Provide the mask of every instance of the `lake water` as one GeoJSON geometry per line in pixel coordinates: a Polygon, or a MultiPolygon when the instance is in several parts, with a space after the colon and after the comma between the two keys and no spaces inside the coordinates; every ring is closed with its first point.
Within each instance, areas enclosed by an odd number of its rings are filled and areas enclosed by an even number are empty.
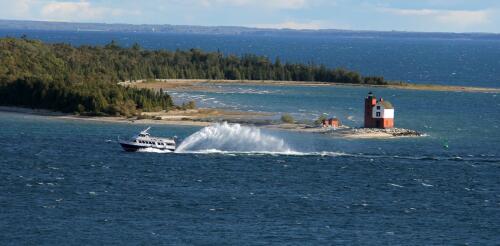
{"type": "Polygon", "coordinates": [[[249,53],[267,56],[271,58],[280,57],[282,61],[322,64],[332,67],[342,67],[361,72],[366,75],[381,75],[390,80],[398,80],[416,83],[445,84],[490,87],[500,87],[500,39],[481,39],[445,38],[442,34],[440,38],[396,37],[390,36],[386,38],[380,37],[373,38],[350,36],[328,35],[293,36],[261,35],[212,35],[141,33],[85,32],[30,31],[22,30],[0,30],[0,36],[21,36],[25,33],[29,37],[43,40],[47,42],[63,42],[79,45],[86,44],[101,45],[108,44],[112,39],[125,46],[130,46],[136,42],[149,49],[170,49],[168,50],[199,48],[209,51],[215,51],[219,50],[226,54],[235,54],[239,55],[249,53]]]}
{"type": "MultiPolygon", "coordinates": [[[[398,90],[374,90],[376,94],[390,100],[396,106],[396,125],[426,132],[426,137],[383,140],[346,140],[323,135],[261,129],[223,124],[199,131],[199,127],[153,126],[152,133],[161,136],[175,135],[188,142],[179,154],[125,153],[116,142],[117,136],[131,136],[147,126],[60,120],[0,112],[0,169],[0,227],[2,231],[1,244],[263,244],[405,244],[409,245],[444,244],[495,245],[499,239],[500,205],[499,98],[497,94],[412,91],[398,90]]],[[[336,115],[346,124],[358,127],[361,123],[362,101],[367,89],[344,87],[272,87],[233,85],[217,93],[177,92],[174,96],[176,100],[196,99],[207,106],[221,103],[246,110],[288,112],[298,118],[308,119],[321,112],[336,115]]]]}
{"type": "MultiPolygon", "coordinates": [[[[256,244],[329,245],[333,244],[414,245],[496,245],[500,240],[500,96],[496,93],[434,92],[370,88],[376,95],[392,102],[396,113],[395,126],[423,131],[427,136],[416,138],[348,140],[320,134],[312,134],[221,124],[207,128],[157,125],[152,128],[152,134],[160,136],[178,136],[182,147],[179,153],[125,153],[116,142],[117,137],[129,137],[148,126],[144,125],[83,122],[0,112],[0,245],[145,244],[182,244],[235,245],[256,244]]],[[[272,56],[277,54],[289,60],[305,61],[314,58],[334,66],[344,65],[367,72],[411,81],[500,87],[498,43],[493,41],[437,40],[411,40],[309,39],[289,40],[241,37],[193,36],[94,33],[34,32],[28,35],[53,42],[62,41],[78,44],[103,44],[114,38],[126,44],[138,41],[148,48],[185,48],[197,46],[210,50],[219,47],[226,52],[244,53],[251,51],[272,56]],[[326,41],[333,45],[321,46],[326,41]]],[[[313,120],[323,113],[340,118],[344,124],[355,127],[362,125],[363,100],[370,89],[351,87],[327,87],[232,85],[207,84],[209,92],[185,91],[168,91],[178,103],[194,99],[199,106],[248,111],[275,112],[274,119],[287,112],[299,120],[313,120]]],[[[17,35],[21,33],[0,31],[0,35],[17,35]]]]}

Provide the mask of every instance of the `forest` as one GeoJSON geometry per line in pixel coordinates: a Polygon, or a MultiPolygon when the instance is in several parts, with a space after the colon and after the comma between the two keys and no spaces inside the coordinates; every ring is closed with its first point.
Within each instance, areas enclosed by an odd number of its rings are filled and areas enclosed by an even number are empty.
{"type": "Polygon", "coordinates": [[[50,44],[24,38],[0,38],[0,105],[7,105],[49,109],[58,111],[94,115],[133,115],[141,111],[169,110],[175,107],[170,96],[166,93],[123,87],[116,84],[120,81],[146,79],[201,79],[307,81],[334,82],[361,84],[387,84],[383,77],[363,77],[359,73],[338,68],[331,69],[321,65],[284,63],[277,59],[273,61],[266,57],[248,54],[243,56],[225,55],[220,52],[205,52],[198,49],[169,51],[165,50],[146,50],[136,44],[130,47],[122,47],[113,41],[104,46],[90,46],[84,45],[76,47],[68,44],[50,44]]]}

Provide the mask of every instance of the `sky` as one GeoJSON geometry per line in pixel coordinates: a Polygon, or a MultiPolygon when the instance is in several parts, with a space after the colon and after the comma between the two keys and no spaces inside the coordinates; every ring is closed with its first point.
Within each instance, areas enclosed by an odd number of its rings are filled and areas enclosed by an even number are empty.
{"type": "Polygon", "coordinates": [[[111,23],[196,25],[213,26],[239,26],[273,28],[312,29],[345,29],[360,30],[450,32],[487,32],[500,33],[500,0],[144,0],[138,1],[126,0],[0,0],[0,19],[111,23]]]}

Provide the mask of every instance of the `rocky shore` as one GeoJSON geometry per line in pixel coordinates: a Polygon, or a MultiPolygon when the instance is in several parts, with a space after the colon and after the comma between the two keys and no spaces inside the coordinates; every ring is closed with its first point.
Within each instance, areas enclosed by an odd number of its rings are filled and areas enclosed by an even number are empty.
{"type": "Polygon", "coordinates": [[[336,136],[351,138],[383,138],[404,137],[415,137],[424,136],[424,134],[420,132],[413,130],[401,128],[384,129],[368,128],[343,128],[345,129],[333,130],[325,133],[330,134],[336,136]]]}
{"type": "Polygon", "coordinates": [[[208,126],[217,122],[226,122],[257,126],[265,128],[300,132],[307,133],[327,134],[336,137],[358,139],[383,139],[405,137],[414,137],[423,136],[424,134],[413,130],[400,128],[386,129],[362,128],[353,128],[344,125],[337,128],[324,127],[301,123],[277,123],[269,118],[272,114],[265,113],[247,112],[229,111],[213,109],[174,110],[167,112],[152,112],[144,113],[139,117],[125,118],[127,117],[102,117],[80,116],[76,115],[59,113],[46,110],[38,110],[15,107],[0,107],[0,112],[5,112],[38,115],[63,119],[85,121],[95,121],[119,123],[157,125],[155,124],[196,126],[208,126]]]}

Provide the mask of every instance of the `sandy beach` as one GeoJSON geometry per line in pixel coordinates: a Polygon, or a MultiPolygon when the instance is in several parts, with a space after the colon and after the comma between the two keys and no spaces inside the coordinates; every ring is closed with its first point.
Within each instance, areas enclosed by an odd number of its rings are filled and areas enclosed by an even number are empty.
{"type": "Polygon", "coordinates": [[[378,85],[356,84],[321,82],[291,81],[274,81],[264,80],[260,81],[256,80],[217,80],[195,79],[158,79],[154,80],[142,80],[121,82],[118,84],[125,86],[130,86],[138,88],[145,88],[159,90],[159,89],[168,90],[176,89],[177,90],[204,91],[215,90],[203,84],[211,83],[214,84],[237,84],[260,85],[285,86],[332,86],[355,87],[380,88],[387,88],[411,90],[434,91],[466,92],[487,93],[500,93],[500,88],[472,87],[441,85],[411,84],[404,83],[400,84],[378,85]]]}
{"type": "MultiPolygon", "coordinates": [[[[184,110],[175,110],[155,112],[144,112],[139,116],[130,117],[112,116],[86,116],[56,112],[46,110],[15,107],[0,107],[0,111],[13,113],[37,115],[61,119],[71,120],[131,124],[154,125],[171,125],[204,127],[219,122],[235,123],[273,129],[315,134],[322,134],[349,139],[385,139],[390,138],[420,136],[424,134],[410,130],[397,128],[389,130],[354,128],[346,126],[337,129],[327,128],[301,123],[282,123],[276,120],[277,113],[270,113],[235,111],[213,108],[204,108],[184,110]]],[[[477,92],[490,93],[499,93],[500,89],[486,88],[425,85],[388,85],[384,86],[370,85],[359,85],[336,83],[281,81],[260,81],[238,80],[174,80],[159,79],[155,80],[144,80],[120,82],[119,85],[156,90],[176,90],[199,91],[224,90],[208,85],[213,84],[240,84],[286,86],[358,86],[392,88],[439,91],[477,92]]]]}
{"type": "Polygon", "coordinates": [[[248,112],[228,111],[217,109],[174,110],[167,112],[149,112],[145,113],[140,117],[136,117],[94,116],[83,116],[50,111],[17,107],[12,107],[0,106],[0,112],[6,112],[19,114],[34,115],[48,117],[55,119],[102,122],[122,124],[153,125],[167,125],[188,126],[205,127],[220,122],[226,122],[252,126],[256,126],[269,129],[290,131],[303,133],[316,134],[326,134],[333,137],[351,139],[386,139],[402,137],[413,137],[422,136],[423,134],[407,129],[374,129],[352,128],[347,126],[343,126],[335,129],[328,127],[327,128],[300,123],[278,123],[265,118],[273,115],[271,114],[248,112]]]}
{"type": "Polygon", "coordinates": [[[84,116],[72,114],[68,114],[41,109],[34,109],[18,107],[0,106],[0,112],[5,112],[31,115],[35,115],[59,119],[86,121],[91,121],[115,123],[137,124],[170,125],[193,126],[199,126],[201,127],[210,125],[216,122],[229,121],[247,121],[249,122],[257,120],[263,117],[269,116],[269,114],[232,111],[221,110],[217,109],[202,109],[180,110],[172,110],[167,112],[163,111],[159,112],[145,112],[139,117],[107,116],[84,116]]]}

